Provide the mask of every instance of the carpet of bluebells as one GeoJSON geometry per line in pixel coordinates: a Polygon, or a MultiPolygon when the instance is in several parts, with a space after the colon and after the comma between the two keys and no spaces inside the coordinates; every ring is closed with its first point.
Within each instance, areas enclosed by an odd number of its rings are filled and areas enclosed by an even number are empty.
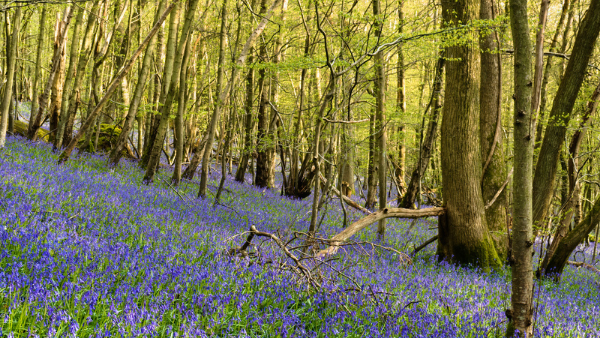
{"type": "MultiPolygon", "coordinates": [[[[485,273],[476,269],[437,263],[432,245],[413,258],[413,264],[405,266],[392,251],[369,255],[351,249],[341,255],[341,261],[353,259],[355,264],[345,266],[344,274],[354,279],[365,292],[352,291],[344,278],[326,284],[321,292],[310,291],[291,274],[281,272],[266,264],[254,264],[222,254],[234,243],[241,244],[243,236],[228,240],[253,224],[260,230],[285,234],[295,230],[306,231],[310,218],[310,198],[300,201],[281,197],[278,190],[265,190],[227,180],[221,206],[213,207],[212,195],[205,200],[196,199],[197,182],[185,182],[176,189],[168,185],[171,170],[162,168],[153,186],[141,185],[143,173],[134,162],[124,162],[113,170],[108,169],[105,156],[81,154],[62,166],[56,164],[56,156],[46,144],[32,144],[20,138],[9,137],[6,148],[0,151],[0,336],[19,337],[378,337],[498,337],[503,335],[506,324],[504,311],[510,302],[510,275],[507,270],[485,273]]],[[[568,267],[560,285],[545,281],[535,287],[535,337],[600,337],[600,287],[595,276],[587,270],[568,267]]],[[[419,220],[411,227],[411,220],[389,220],[386,244],[406,253],[436,233],[436,219],[419,220]]],[[[326,208],[320,231],[321,236],[333,235],[342,228],[342,213],[337,199],[326,208]]],[[[216,169],[210,176],[213,194],[220,178],[216,169]]],[[[361,240],[374,240],[373,230],[356,235],[361,240]]],[[[583,248],[578,260],[591,259],[590,249],[583,248]]],[[[349,211],[351,221],[362,216],[349,211]]],[[[279,252],[264,253],[276,257],[279,252]]]]}

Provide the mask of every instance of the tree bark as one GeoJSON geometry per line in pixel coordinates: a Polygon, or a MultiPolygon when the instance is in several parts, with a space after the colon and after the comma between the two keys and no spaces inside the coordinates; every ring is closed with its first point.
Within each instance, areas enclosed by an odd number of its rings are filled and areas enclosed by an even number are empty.
{"type": "Polygon", "coordinates": [[[38,98],[38,86],[40,82],[41,64],[42,53],[45,41],[46,34],[45,30],[46,24],[47,10],[47,5],[43,5],[40,21],[40,26],[38,38],[38,43],[36,53],[36,59],[35,68],[33,76],[33,84],[32,93],[33,95],[31,105],[31,111],[28,128],[28,137],[33,140],[33,136],[37,134],[37,129],[33,130],[39,105],[38,98]]]}
{"type": "MultiPolygon", "coordinates": [[[[268,84],[266,83],[267,71],[265,67],[261,67],[259,70],[258,88],[259,92],[258,118],[256,146],[257,155],[256,164],[256,172],[254,185],[258,187],[269,187],[270,176],[270,172],[268,164],[268,150],[270,141],[268,136],[269,132],[269,124],[270,120],[267,108],[269,92],[268,84]]],[[[259,59],[262,63],[267,63],[267,49],[266,42],[263,41],[260,46],[259,59]]],[[[264,16],[267,9],[267,0],[261,0],[260,11],[259,15],[264,16]]]]}
{"type": "Polygon", "coordinates": [[[531,123],[532,113],[532,88],[531,49],[526,0],[510,0],[511,22],[511,29],[515,48],[514,67],[514,165],[513,221],[511,248],[512,278],[511,309],[506,310],[508,321],[506,337],[513,337],[518,329],[520,337],[529,337],[532,333],[532,296],[533,288],[532,257],[533,249],[532,218],[532,186],[533,150],[534,142],[531,123]]]}
{"type": "MultiPolygon", "coordinates": [[[[468,45],[448,46],[446,54],[449,60],[446,65],[445,100],[443,110],[443,119],[441,127],[441,156],[442,178],[444,190],[443,198],[446,209],[446,217],[439,227],[438,254],[440,258],[464,264],[473,264],[486,269],[499,266],[500,262],[488,230],[481,188],[482,162],[479,138],[472,135],[479,135],[479,51],[468,45]]],[[[467,23],[478,18],[479,10],[479,0],[461,0],[454,2],[442,2],[443,20],[451,27],[467,23]]]]}
{"type": "Polygon", "coordinates": [[[16,61],[17,50],[19,46],[18,41],[19,32],[21,27],[21,19],[22,13],[20,7],[17,7],[15,11],[13,23],[13,30],[10,44],[6,53],[8,57],[7,61],[8,67],[6,74],[7,79],[5,85],[5,89],[0,108],[0,149],[5,147],[7,129],[8,125],[9,111],[12,97],[16,66],[17,60],[16,61]]]}
{"type": "Polygon", "coordinates": [[[544,275],[548,277],[552,277],[557,281],[559,281],[564,268],[567,263],[568,259],[575,249],[594,228],[600,219],[600,197],[598,197],[590,211],[582,221],[574,227],[558,245],[554,253],[549,260],[546,270],[544,271],[544,275]]]}
{"type": "MultiPolygon", "coordinates": [[[[374,56],[375,70],[375,78],[374,91],[376,98],[376,125],[377,132],[376,137],[377,141],[378,165],[379,201],[379,209],[385,209],[387,204],[386,183],[387,166],[386,143],[385,101],[385,66],[384,53],[381,51],[374,56]]],[[[383,26],[381,4],[379,0],[373,0],[372,4],[373,8],[373,13],[375,18],[374,29],[378,43],[382,37],[383,26]]],[[[385,219],[380,219],[378,225],[378,238],[382,240],[385,236],[385,219]]]]}
{"type": "Polygon", "coordinates": [[[330,239],[331,243],[329,247],[318,252],[317,256],[321,256],[335,254],[341,244],[363,229],[380,220],[392,217],[399,218],[422,218],[427,217],[442,216],[445,212],[444,208],[436,207],[428,208],[416,210],[401,208],[385,208],[378,211],[358,220],[347,227],[341,232],[337,234],[330,239]]]}
{"type": "MultiPolygon", "coordinates": [[[[501,102],[502,98],[501,61],[498,46],[498,34],[494,31],[480,37],[481,60],[480,109],[480,135],[481,157],[484,161],[483,166],[482,191],[484,203],[488,204],[500,190],[506,178],[506,166],[503,148],[502,115],[501,102]]],[[[502,191],[495,201],[485,212],[487,224],[493,241],[500,258],[504,261],[508,248],[508,242],[506,230],[506,209],[507,205],[506,190],[502,191]]],[[[494,0],[481,0],[480,11],[480,20],[494,20],[496,16],[494,0]]]]}
{"type": "Polygon", "coordinates": [[[71,89],[73,86],[79,53],[80,37],[81,28],[83,19],[83,15],[85,11],[84,7],[78,7],[77,15],[75,23],[74,22],[73,32],[69,54],[69,63],[64,83],[61,101],[61,111],[60,111],[56,135],[54,142],[54,149],[59,150],[61,149],[63,141],[65,127],[68,117],[67,118],[71,93],[71,89]]]}

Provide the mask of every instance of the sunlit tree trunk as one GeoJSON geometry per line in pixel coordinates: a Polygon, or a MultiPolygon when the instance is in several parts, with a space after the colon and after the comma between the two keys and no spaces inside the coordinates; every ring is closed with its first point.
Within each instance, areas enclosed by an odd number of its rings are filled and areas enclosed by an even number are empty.
{"type": "MultiPolygon", "coordinates": [[[[0,107],[0,149],[4,148],[6,140],[6,136],[8,125],[9,111],[11,103],[15,72],[17,62],[16,58],[18,46],[18,37],[21,26],[21,19],[22,13],[20,7],[17,7],[15,11],[13,23],[13,30],[10,44],[5,54],[8,56],[7,64],[8,62],[8,68],[6,72],[6,80],[4,92],[0,107]]],[[[8,16],[8,13],[4,14],[8,16]]]]}
{"type": "Polygon", "coordinates": [[[565,71],[565,75],[558,88],[552,107],[536,166],[533,187],[533,220],[535,225],[543,221],[550,206],[554,190],[559,155],[562,148],[574,105],[583,81],[598,36],[600,32],[600,0],[592,0],[578,30],[572,52],[565,71]]]}

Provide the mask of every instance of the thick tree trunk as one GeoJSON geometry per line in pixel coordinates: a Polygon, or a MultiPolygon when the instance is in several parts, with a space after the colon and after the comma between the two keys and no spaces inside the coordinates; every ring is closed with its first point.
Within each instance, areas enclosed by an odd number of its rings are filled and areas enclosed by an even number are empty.
{"type": "MultiPolygon", "coordinates": [[[[448,61],[446,67],[445,100],[443,110],[443,119],[441,127],[441,146],[442,176],[444,191],[443,198],[447,213],[445,220],[440,223],[439,230],[438,252],[439,258],[466,264],[473,264],[486,269],[499,266],[500,262],[487,227],[484,205],[481,189],[482,162],[479,138],[472,135],[479,135],[479,108],[478,104],[479,90],[479,51],[467,45],[449,46],[447,52],[448,61]]],[[[455,26],[477,19],[479,11],[479,0],[460,0],[455,2],[442,2],[443,17],[448,25],[455,26]]]]}
{"type": "Polygon", "coordinates": [[[550,206],[554,189],[559,154],[562,147],[574,104],[577,97],[600,30],[600,0],[592,0],[589,8],[579,28],[571,56],[568,62],[564,77],[560,84],[555,97],[535,170],[533,186],[533,220],[536,225],[543,221],[550,206]]]}

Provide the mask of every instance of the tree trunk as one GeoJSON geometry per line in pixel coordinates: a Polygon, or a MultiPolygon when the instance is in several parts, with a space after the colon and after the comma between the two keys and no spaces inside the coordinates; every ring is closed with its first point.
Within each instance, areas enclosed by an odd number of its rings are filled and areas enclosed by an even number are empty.
{"type": "Polygon", "coordinates": [[[559,281],[564,268],[569,258],[578,245],[583,241],[594,228],[600,219],[600,197],[598,197],[595,202],[591,210],[581,222],[575,226],[573,230],[568,233],[560,242],[557,247],[556,250],[549,260],[546,270],[544,272],[545,276],[552,277],[557,281],[559,281]]]}
{"type": "Polygon", "coordinates": [[[60,111],[60,98],[62,95],[62,84],[64,80],[65,51],[67,28],[72,16],[72,8],[70,7],[65,10],[64,19],[58,17],[55,29],[54,52],[52,61],[52,65],[46,85],[35,110],[32,104],[32,113],[28,130],[28,139],[35,140],[37,136],[37,132],[45,119],[44,114],[51,89],[52,93],[50,100],[50,134],[49,141],[52,142],[58,122],[58,115],[60,111]]]}
{"type": "MultiPolygon", "coordinates": [[[[268,164],[268,143],[272,141],[268,139],[269,129],[269,116],[267,108],[269,92],[268,84],[266,82],[267,71],[265,67],[261,67],[259,71],[258,88],[259,92],[258,121],[258,126],[256,145],[257,154],[256,165],[256,172],[254,185],[258,187],[269,187],[269,176],[270,172],[268,164]]],[[[266,42],[263,41],[260,46],[259,59],[263,63],[267,63],[267,49],[266,42]]],[[[265,14],[267,9],[266,4],[266,0],[261,0],[260,12],[261,17],[265,14]]]]}
{"type": "MultiPolygon", "coordinates": [[[[406,192],[405,176],[406,172],[406,123],[401,122],[397,129],[398,137],[398,166],[394,173],[396,177],[398,184],[399,195],[397,196],[400,201],[400,194],[404,195],[406,192]]],[[[405,70],[404,67],[404,58],[403,45],[401,42],[397,47],[398,58],[397,65],[397,84],[396,107],[397,113],[402,120],[405,116],[406,110],[405,70]]],[[[399,27],[398,32],[401,36],[403,34],[404,20],[404,14],[403,10],[404,0],[400,0],[398,4],[398,13],[399,27]]]]}
{"type": "Polygon", "coordinates": [[[34,135],[36,135],[37,129],[32,132],[32,131],[38,110],[39,105],[38,98],[38,86],[40,82],[41,64],[42,52],[43,50],[46,32],[45,32],[47,12],[47,5],[43,5],[40,21],[40,26],[38,38],[38,43],[36,53],[36,58],[35,69],[33,77],[33,84],[32,93],[33,95],[31,105],[31,112],[29,122],[28,131],[28,135],[32,140],[34,135]]]}
{"type": "MultiPolygon", "coordinates": [[[[374,56],[375,70],[375,76],[374,93],[376,97],[376,125],[377,132],[376,136],[377,142],[378,164],[379,202],[379,210],[384,209],[387,203],[386,186],[387,161],[386,148],[385,102],[385,67],[384,52],[379,52],[374,56]]],[[[374,28],[376,38],[380,41],[382,37],[383,23],[381,4],[379,0],[373,0],[372,4],[373,8],[373,12],[375,19],[374,28]]],[[[383,239],[385,235],[385,219],[381,219],[378,223],[378,238],[383,239]]]]}
{"type": "Polygon", "coordinates": [[[10,44],[6,52],[8,68],[6,72],[6,79],[4,94],[2,98],[0,109],[0,149],[4,148],[6,140],[6,134],[8,126],[9,111],[11,103],[15,72],[17,62],[16,58],[18,46],[18,37],[21,26],[21,17],[22,13],[20,7],[17,7],[15,11],[13,23],[13,30],[10,44]]]}
{"type": "Polygon", "coordinates": [[[431,95],[431,100],[425,113],[426,114],[428,109],[432,109],[432,114],[427,127],[427,134],[420,148],[420,152],[417,167],[413,170],[409,184],[403,197],[398,206],[402,208],[415,208],[414,204],[420,191],[420,182],[427,169],[430,160],[434,150],[434,144],[437,137],[437,131],[439,116],[442,109],[441,94],[443,79],[443,73],[445,61],[443,52],[442,51],[439,59],[438,59],[435,72],[435,77],[431,95]]]}
{"type": "MultiPolygon", "coordinates": [[[[160,153],[163,146],[166,133],[169,127],[170,111],[176,94],[179,90],[179,95],[186,95],[179,86],[181,75],[185,75],[184,68],[188,66],[183,63],[189,59],[189,55],[187,57],[184,56],[187,44],[191,43],[189,37],[193,18],[194,18],[199,0],[192,0],[186,14],[179,43],[176,49],[176,54],[171,56],[176,58],[172,69],[173,73],[170,79],[171,81],[167,95],[160,111],[160,121],[154,144],[152,147],[143,183],[148,184],[152,182],[160,159],[160,153]]],[[[174,25],[175,33],[169,32],[169,40],[172,35],[175,39],[177,35],[176,29],[178,25],[174,25]]],[[[172,55],[168,51],[167,55],[172,55]]],[[[167,136],[167,143],[169,138],[167,136]]],[[[184,77],[182,80],[185,81],[184,77]]]]}
{"type": "MultiPolygon", "coordinates": [[[[483,166],[482,191],[484,203],[489,204],[494,198],[497,192],[501,190],[506,179],[506,165],[503,148],[502,115],[501,103],[502,97],[501,60],[498,48],[498,36],[495,31],[480,37],[481,60],[480,109],[480,135],[481,157],[484,161],[483,166]]],[[[506,230],[506,212],[507,202],[506,193],[503,189],[500,194],[485,212],[487,224],[498,255],[503,261],[508,250],[508,242],[506,230]]],[[[481,0],[480,11],[480,20],[495,20],[494,0],[481,0]]]]}
{"type": "Polygon", "coordinates": [[[369,150],[367,180],[367,195],[365,204],[365,208],[370,209],[374,209],[376,200],[377,186],[377,177],[378,165],[376,149],[376,135],[375,112],[372,111],[370,116],[369,135],[369,150]]]}
{"type": "MultiPolygon", "coordinates": [[[[109,160],[109,165],[115,167],[119,162],[122,156],[122,151],[126,144],[128,135],[132,127],[141,102],[149,72],[152,65],[152,59],[155,48],[155,39],[152,39],[149,44],[143,59],[139,77],[134,94],[133,99],[129,107],[128,113],[124,122],[121,132],[117,141],[111,152],[109,160]]],[[[161,0],[153,23],[156,24],[160,14],[164,11],[166,4],[166,0],[161,0]]]]}
{"type": "Polygon", "coordinates": [[[562,147],[575,101],[577,97],[600,30],[600,0],[592,0],[589,8],[579,28],[571,56],[568,62],[564,77],[560,84],[555,97],[535,170],[533,185],[533,220],[536,225],[543,221],[550,206],[554,188],[559,154],[562,147]]]}
{"type": "MultiPolygon", "coordinates": [[[[244,142],[242,151],[240,155],[240,159],[235,177],[236,182],[244,182],[249,160],[252,150],[252,132],[254,124],[253,114],[254,84],[254,69],[253,65],[254,59],[254,49],[251,47],[246,64],[248,71],[245,79],[246,81],[246,87],[244,107],[245,114],[244,117],[244,142]]],[[[253,0],[252,7],[254,7],[255,0],[253,0]]]]}
{"type": "MultiPolygon", "coordinates": [[[[564,0],[560,18],[548,52],[553,52],[564,53],[566,48],[567,36],[572,22],[573,14],[573,4],[576,3],[569,0],[564,0]],[[560,49],[556,48],[561,32],[562,34],[562,41],[560,49]]],[[[546,63],[541,86],[540,103],[540,111],[537,120],[538,122],[536,128],[536,140],[535,149],[539,149],[542,140],[544,123],[544,117],[546,112],[547,98],[547,84],[548,84],[553,63],[553,57],[548,57],[546,63]]]]}
{"type": "Polygon", "coordinates": [[[179,88],[178,105],[177,115],[174,122],[175,124],[175,133],[174,137],[175,141],[175,148],[176,156],[175,158],[173,175],[171,181],[174,186],[178,186],[181,180],[182,176],[181,168],[182,166],[184,146],[184,114],[186,109],[187,97],[187,69],[190,56],[191,42],[191,38],[187,43],[183,57],[183,63],[181,67],[181,72],[179,88]]]}
{"type": "Polygon", "coordinates": [[[109,86],[105,94],[96,106],[93,111],[88,114],[88,116],[78,132],[59,157],[59,163],[63,163],[68,160],[77,143],[88,130],[96,120],[97,116],[109,100],[119,84],[122,77],[124,77],[131,69],[135,61],[146,47],[151,39],[158,31],[160,27],[175,5],[173,1],[167,8],[157,23],[152,29],[142,43],[112,81],[109,86]]]}
{"type": "Polygon", "coordinates": [[[241,52],[233,67],[231,78],[225,89],[221,91],[222,83],[224,58],[225,38],[225,28],[226,8],[227,0],[224,0],[223,8],[219,58],[219,70],[217,80],[218,91],[217,92],[218,98],[207,130],[208,134],[207,143],[203,153],[202,162],[201,178],[198,196],[204,198],[206,194],[206,190],[208,178],[208,169],[212,148],[217,126],[221,113],[222,105],[229,99],[230,89],[237,80],[240,68],[244,64],[250,49],[264,30],[269,20],[273,13],[274,8],[278,5],[281,0],[275,0],[269,9],[267,14],[263,17],[256,28],[247,39],[241,52]]]}
{"type": "MultiPolygon", "coordinates": [[[[568,188],[566,195],[566,200],[564,208],[565,212],[565,216],[556,231],[551,244],[546,253],[540,269],[544,274],[548,272],[547,266],[549,261],[552,257],[557,249],[561,241],[567,234],[572,220],[579,202],[579,207],[581,200],[579,196],[580,192],[580,185],[578,181],[579,159],[579,153],[580,147],[587,124],[591,116],[597,109],[600,98],[600,83],[595,90],[587,104],[587,108],[582,117],[579,127],[572,137],[569,147],[569,153],[567,166],[568,188]]],[[[575,219],[575,224],[579,223],[580,219],[575,219]]]]}
{"type": "Polygon", "coordinates": [[[68,113],[71,94],[71,89],[73,86],[79,53],[80,35],[83,18],[83,15],[85,11],[84,7],[78,7],[77,16],[74,25],[72,38],[69,55],[69,63],[64,83],[61,101],[61,107],[54,145],[54,149],[59,150],[62,148],[65,127],[68,119],[68,113]]]}
{"type": "Polygon", "coordinates": [[[533,288],[532,257],[533,249],[532,218],[532,184],[533,152],[534,140],[531,134],[532,96],[532,88],[531,49],[527,10],[527,1],[517,0],[510,0],[511,28],[515,49],[514,68],[514,165],[513,222],[510,259],[512,266],[512,279],[511,308],[506,311],[508,319],[507,337],[513,337],[518,329],[520,337],[529,337],[532,333],[532,296],[533,288]]]}
{"type": "MultiPolygon", "coordinates": [[[[479,135],[479,108],[478,104],[479,88],[479,51],[467,45],[449,46],[447,52],[448,61],[446,67],[445,100],[443,110],[443,119],[441,127],[441,144],[442,178],[444,190],[443,198],[447,213],[439,228],[438,252],[439,258],[465,264],[473,264],[486,269],[499,266],[500,262],[488,230],[481,188],[482,164],[479,138],[472,135],[479,135]]],[[[460,0],[455,2],[442,2],[443,19],[450,26],[455,26],[477,19],[479,10],[479,0],[460,0]]]]}

